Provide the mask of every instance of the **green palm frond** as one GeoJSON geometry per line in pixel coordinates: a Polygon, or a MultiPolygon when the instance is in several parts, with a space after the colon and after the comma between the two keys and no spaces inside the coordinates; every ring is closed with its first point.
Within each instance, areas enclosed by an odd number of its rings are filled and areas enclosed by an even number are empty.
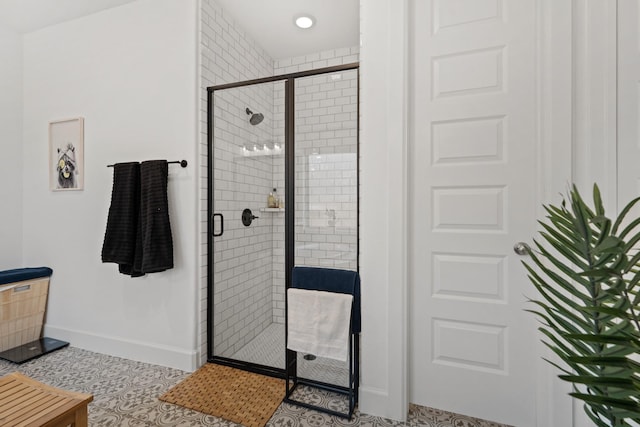
{"type": "Polygon", "coordinates": [[[558,356],[559,362],[546,360],[561,371],[560,378],[574,385],[573,397],[584,402],[585,411],[594,424],[600,427],[631,426],[630,421],[640,422],[640,365],[637,361],[640,350],[640,252],[636,247],[640,241],[640,218],[625,222],[625,217],[640,200],[636,198],[629,203],[614,221],[606,217],[599,189],[594,184],[593,207],[587,206],[574,185],[560,206],[545,206],[546,220],[538,222],[542,228],[530,254],[531,263],[523,262],[529,279],[537,291],[539,297],[530,301],[536,308],[528,311],[536,315],[542,324],[539,330],[544,337],[543,343],[558,356]]]}

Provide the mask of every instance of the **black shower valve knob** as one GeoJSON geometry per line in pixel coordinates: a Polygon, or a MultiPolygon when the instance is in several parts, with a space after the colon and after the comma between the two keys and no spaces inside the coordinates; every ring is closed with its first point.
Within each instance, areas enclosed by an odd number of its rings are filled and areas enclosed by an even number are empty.
{"type": "Polygon", "coordinates": [[[242,217],[241,217],[243,225],[248,226],[250,226],[253,220],[260,218],[257,216],[253,215],[252,211],[250,209],[246,208],[247,209],[244,209],[242,213],[242,217]]]}

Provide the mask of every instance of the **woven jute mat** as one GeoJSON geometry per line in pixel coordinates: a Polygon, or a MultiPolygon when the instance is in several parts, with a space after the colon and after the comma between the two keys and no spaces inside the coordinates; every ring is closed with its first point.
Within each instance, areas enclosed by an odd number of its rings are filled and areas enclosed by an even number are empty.
{"type": "Polygon", "coordinates": [[[207,363],[195,372],[161,396],[160,400],[192,409],[250,427],[263,427],[283,400],[285,393],[285,385],[284,380],[265,376],[215,364],[207,363]]]}

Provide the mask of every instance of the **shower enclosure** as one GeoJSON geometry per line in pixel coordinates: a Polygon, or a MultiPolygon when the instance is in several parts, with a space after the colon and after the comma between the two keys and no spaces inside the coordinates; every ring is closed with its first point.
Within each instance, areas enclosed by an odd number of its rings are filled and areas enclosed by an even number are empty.
{"type": "MultiPolygon", "coordinates": [[[[294,265],[358,270],[358,64],[345,65],[212,87],[208,89],[209,188],[208,193],[209,232],[208,250],[208,360],[275,376],[284,376],[285,356],[286,290],[291,285],[291,271],[294,265]]],[[[298,354],[298,376],[334,384],[346,384],[348,364],[309,355],[298,354]]]]}

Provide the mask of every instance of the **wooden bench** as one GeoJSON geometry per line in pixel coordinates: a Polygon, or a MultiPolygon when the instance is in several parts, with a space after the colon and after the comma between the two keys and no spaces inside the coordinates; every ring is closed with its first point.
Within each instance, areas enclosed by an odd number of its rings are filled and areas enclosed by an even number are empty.
{"type": "Polygon", "coordinates": [[[19,373],[12,373],[0,378],[0,426],[7,427],[65,427],[70,425],[76,427],[87,427],[88,423],[87,404],[93,400],[93,395],[66,391],[38,382],[19,373]]]}

